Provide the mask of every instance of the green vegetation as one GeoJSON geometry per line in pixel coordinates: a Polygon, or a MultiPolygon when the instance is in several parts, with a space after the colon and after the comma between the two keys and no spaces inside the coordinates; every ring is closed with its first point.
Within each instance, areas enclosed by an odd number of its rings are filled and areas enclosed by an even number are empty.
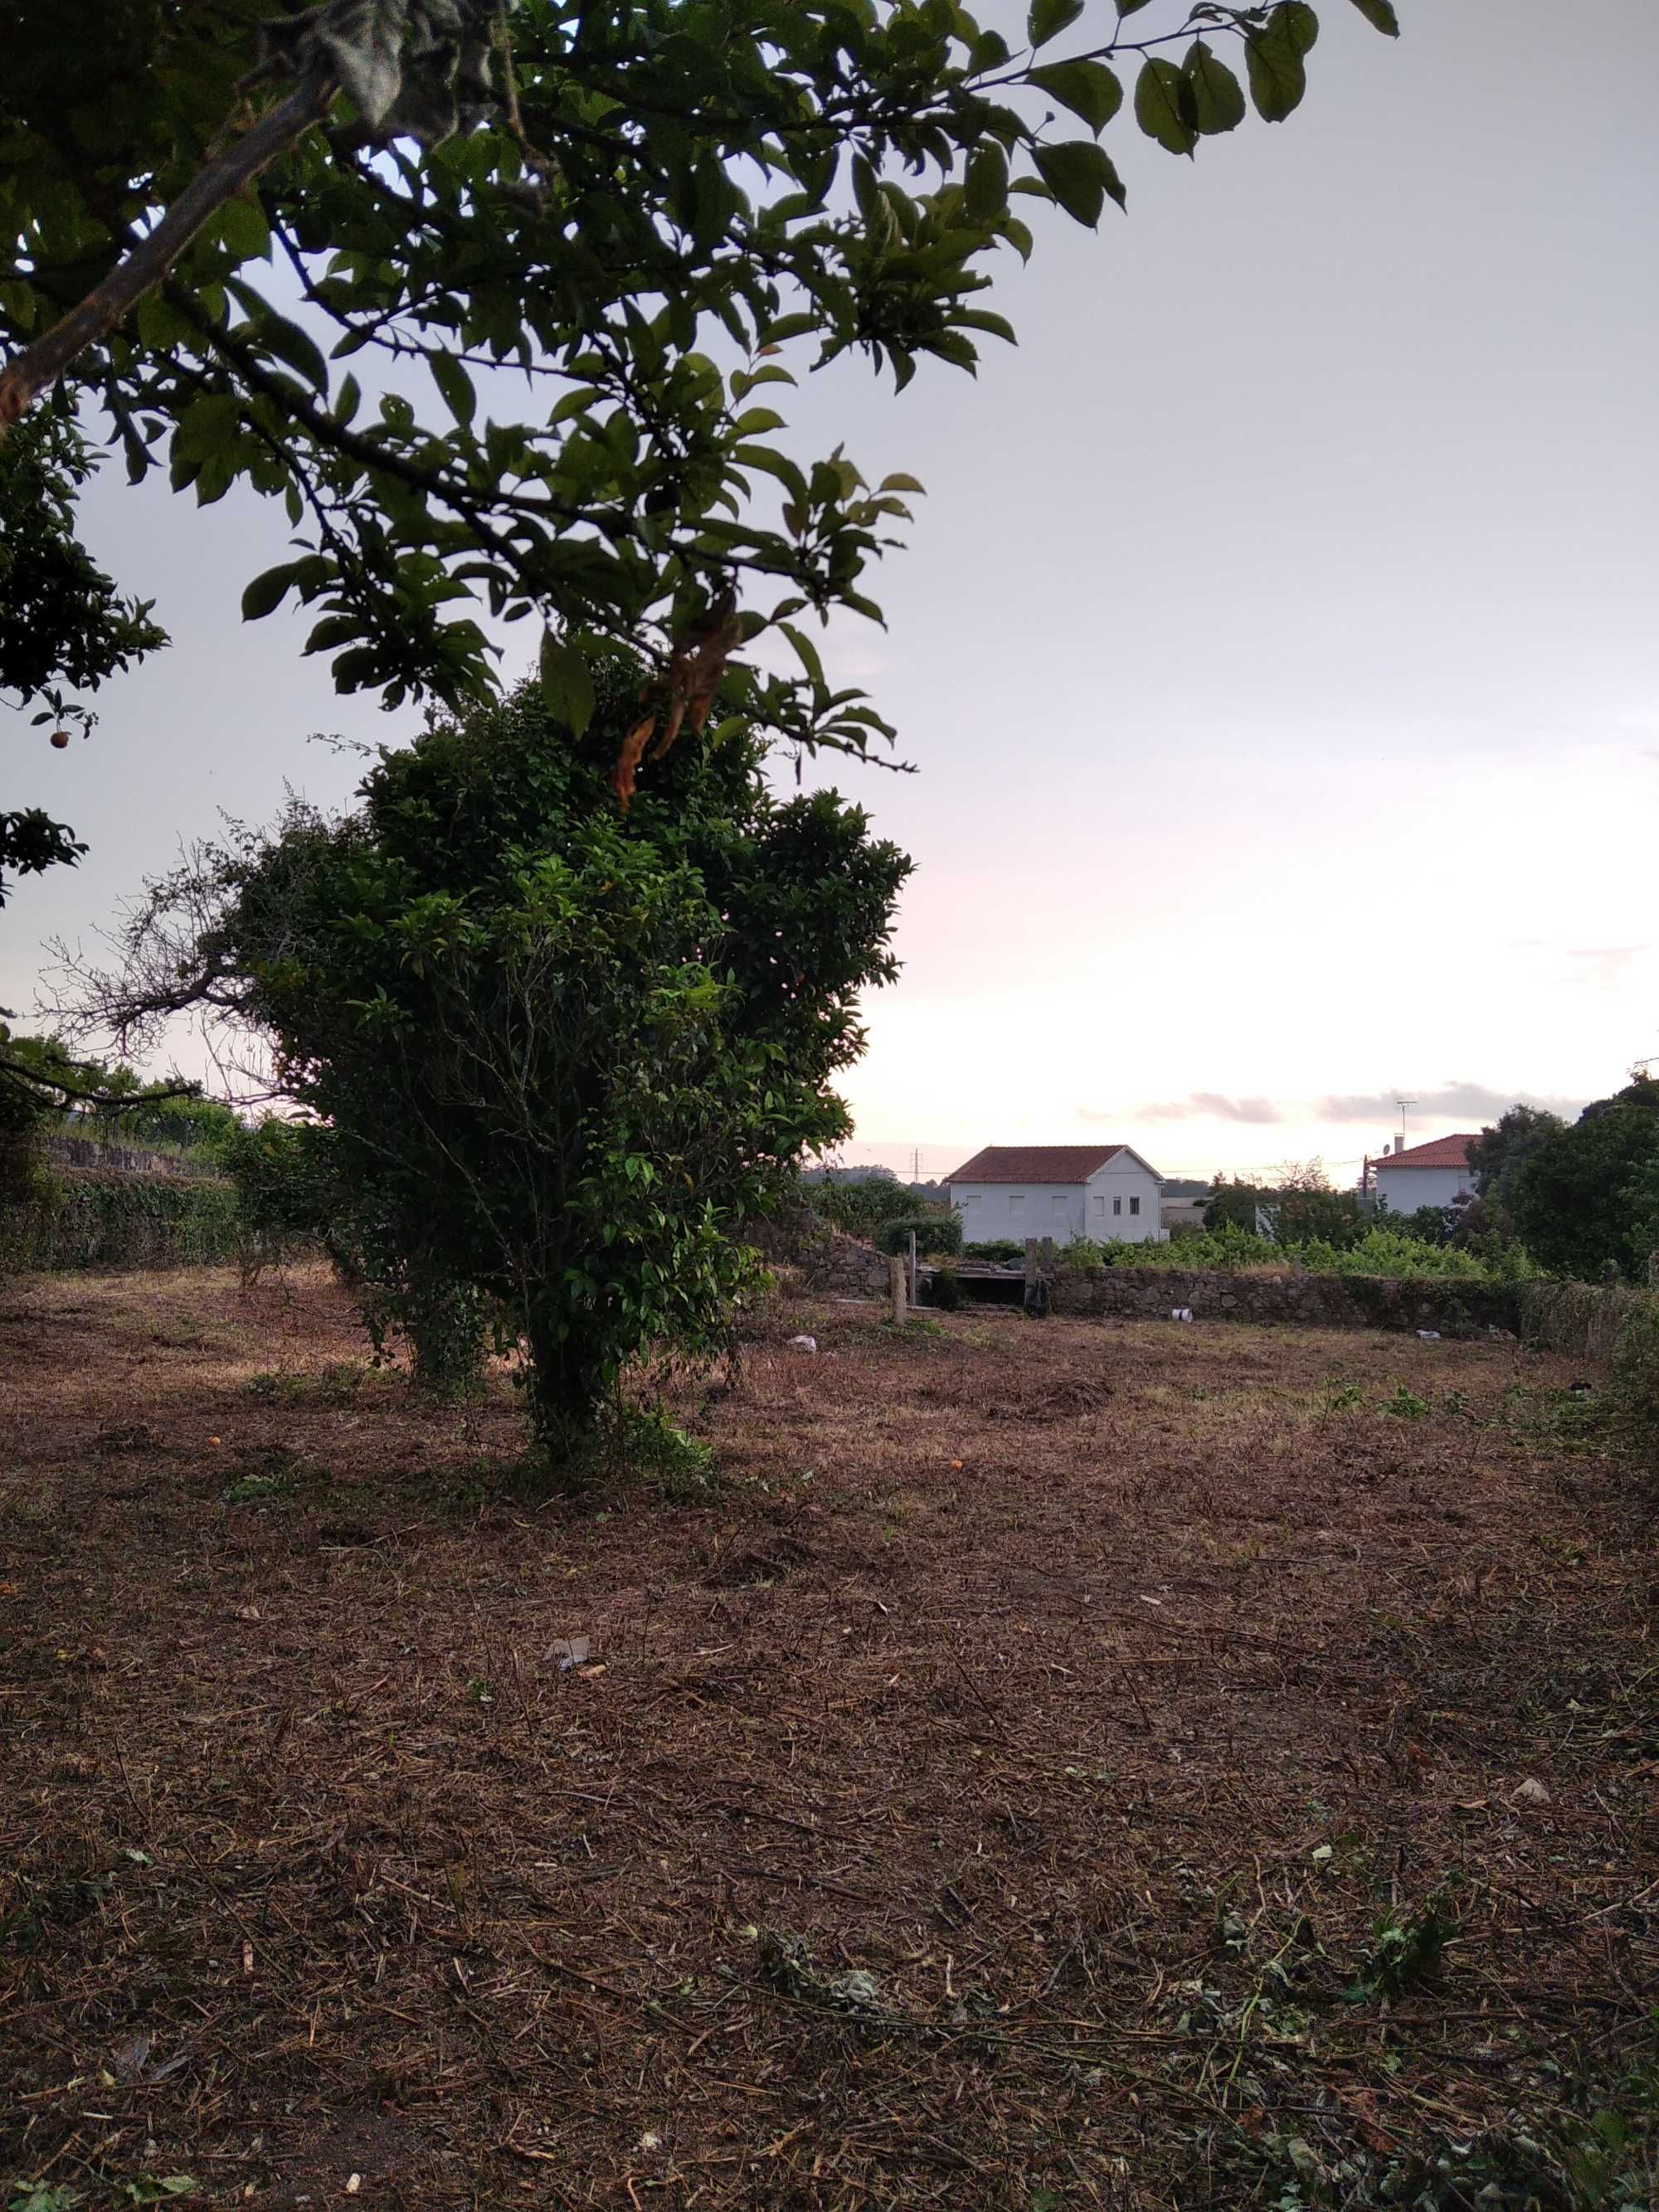
{"type": "Polygon", "coordinates": [[[908,1212],[883,1222],[874,1239],[879,1249],[890,1255],[902,1255],[908,1251],[910,1237],[914,1235],[919,1256],[942,1255],[960,1255],[962,1249],[961,1218],[953,1213],[937,1211],[931,1212],[908,1212]]]}
{"type": "Polygon", "coordinates": [[[1161,1243],[1096,1242],[1080,1237],[1063,1248],[1058,1255],[1064,1264],[1085,1267],[1130,1267],[1175,1270],[1255,1270],[1284,1273],[1298,1263],[1309,1273],[1404,1278],[1421,1276],[1480,1283],[1525,1280],[1534,1272],[1523,1252],[1514,1252],[1496,1261],[1449,1245],[1428,1243],[1389,1227],[1372,1226],[1355,1240],[1339,1246],[1316,1237],[1294,1244],[1277,1243],[1230,1226],[1161,1243]]]}
{"type": "Polygon", "coordinates": [[[21,1204],[0,1207],[0,1268],[22,1271],[129,1267],[160,1268],[220,1263],[238,1256],[241,1228],[234,1191],[226,1182],[170,1176],[78,1176],[48,1180],[41,1191],[21,1204]]]}
{"type": "Polygon", "coordinates": [[[678,749],[623,812],[609,771],[637,704],[640,665],[615,655],[599,669],[595,723],[583,736],[554,720],[538,689],[432,726],[410,750],[386,754],[363,782],[360,809],[334,822],[295,805],[268,836],[248,836],[151,891],[128,933],[126,975],[104,979],[106,1008],[141,1030],[199,994],[267,1038],[291,1102],[313,1127],[268,1124],[235,1141],[231,1170],[274,1234],[318,1218],[373,1328],[407,1327],[429,1376],[464,1388],[489,1341],[524,1346],[536,1429],[555,1456],[571,1457],[628,1365],[657,1346],[695,1358],[723,1349],[732,1302],[755,1285],[757,1263],[736,1231],[796,1194],[796,1162],[844,1136],[848,1115],[828,1082],[861,1048],[858,994],[894,974],[889,933],[908,861],[831,791],[780,801],[769,789],[756,737],[678,749]]]}
{"type": "MultiPolygon", "coordinates": [[[[297,556],[248,584],[243,611],[257,619],[291,596],[315,613],[307,649],[331,653],[338,688],[462,702],[491,689],[491,653],[477,611],[550,622],[549,698],[579,726],[591,707],[591,653],[603,639],[652,653],[650,717],[670,738],[735,644],[774,624],[800,656],[800,678],[743,677],[741,711],[790,739],[861,750],[883,726],[823,678],[815,647],[787,626],[799,611],[875,613],[862,585],[918,486],[899,475],[872,490],[840,451],[805,469],[775,441],[794,369],[856,351],[903,386],[928,356],[972,370],[981,343],[1013,332],[980,303],[988,259],[1034,245],[1021,213],[1046,202],[1088,228],[1126,193],[1099,136],[1119,114],[1177,156],[1257,113],[1277,123],[1301,102],[1319,21],[1306,0],[1192,6],[1156,28],[1040,0],[1013,43],[956,6],[848,7],[829,0],[652,0],[596,14],[535,0],[469,9],[465,38],[435,37],[403,0],[335,0],[296,12],[249,0],[189,9],[89,0],[67,9],[30,1],[0,107],[0,226],[18,247],[0,298],[0,437],[47,389],[122,450],[135,482],[158,467],[204,505],[237,487],[283,504],[297,556]]],[[[1397,32],[1390,0],[1355,0],[1377,29],[1397,32]]]]}
{"type": "Polygon", "coordinates": [[[1515,1174],[1510,1201],[1516,1231],[1543,1266],[1554,1273],[1586,1281],[1646,1282],[1651,1256],[1659,1244],[1659,1079],[1643,1075],[1613,1097],[1588,1105],[1577,1122],[1544,1135],[1515,1174]]]}
{"type": "Polygon", "coordinates": [[[947,1210],[941,1205],[931,1206],[908,1185],[885,1171],[853,1178],[832,1178],[803,1183],[804,1196],[815,1212],[848,1233],[875,1243],[886,1223],[926,1215],[945,1218],[947,1210]]]}

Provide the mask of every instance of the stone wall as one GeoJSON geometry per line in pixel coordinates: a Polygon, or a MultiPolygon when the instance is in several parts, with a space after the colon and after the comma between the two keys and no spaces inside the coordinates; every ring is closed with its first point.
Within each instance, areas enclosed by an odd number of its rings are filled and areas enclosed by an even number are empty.
{"type": "Polygon", "coordinates": [[[1190,1307],[1194,1318],[1402,1330],[1432,1329],[1445,1336],[1479,1334],[1494,1328],[1518,1334],[1522,1321],[1520,1298],[1510,1286],[1427,1278],[1404,1279],[1255,1273],[1122,1267],[1087,1271],[1061,1267],[1050,1278],[1050,1310],[1060,1316],[1166,1316],[1174,1307],[1190,1307]]]}
{"type": "Polygon", "coordinates": [[[772,1266],[789,1269],[793,1285],[815,1293],[864,1299],[884,1297],[889,1285],[889,1261],[873,1248],[805,1211],[786,1218],[751,1225],[744,1232],[744,1241],[756,1247],[772,1266]]]}
{"type": "Polygon", "coordinates": [[[85,1171],[102,1176],[121,1175],[172,1176],[198,1178],[216,1173],[212,1163],[198,1155],[193,1159],[180,1154],[167,1154],[48,1131],[40,1139],[45,1157],[53,1167],[85,1171]]]}

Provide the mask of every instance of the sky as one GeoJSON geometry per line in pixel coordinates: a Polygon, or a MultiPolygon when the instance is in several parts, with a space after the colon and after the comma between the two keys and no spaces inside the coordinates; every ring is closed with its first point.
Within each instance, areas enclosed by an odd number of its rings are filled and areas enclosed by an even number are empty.
{"type": "MultiPolygon", "coordinates": [[[[1659,417],[1652,391],[1659,345],[1659,148],[1644,89],[1659,71],[1659,15],[1648,0],[1402,0],[1397,45],[1328,0],[1303,109],[1174,159],[1118,122],[1107,135],[1131,197],[1091,234],[1054,215],[1027,269],[1011,258],[991,301],[1016,324],[1018,348],[988,343],[977,380],[933,365],[902,395],[851,364],[810,380],[790,405],[798,456],[844,444],[871,476],[902,467],[927,485],[908,546],[875,580],[889,624],[833,629],[830,673],[868,687],[917,773],[823,769],[917,860],[897,927],[902,980],[867,1002],[868,1052],[843,1083],[857,1128],[842,1157],[943,1176],[985,1143],[1127,1141],[1165,1175],[1257,1174],[1317,1156],[1342,1183],[1405,1118],[1409,1141],[1480,1126],[1518,1097],[1572,1112],[1659,1049],[1659,922],[1652,900],[1659,811],[1659,417]]],[[[40,805],[74,823],[92,848],[81,867],[24,883],[0,915],[0,1003],[27,1017],[52,936],[90,945],[141,882],[227,814],[266,819],[290,786],[325,805],[347,798],[358,768],[310,732],[380,744],[414,735],[420,718],[335,694],[291,616],[241,624],[240,586],[284,553],[279,510],[237,494],[207,511],[110,471],[88,495],[84,534],[122,583],[155,599],[174,647],[104,695],[100,729],[60,754],[21,722],[5,731],[7,805],[40,805]]]]}

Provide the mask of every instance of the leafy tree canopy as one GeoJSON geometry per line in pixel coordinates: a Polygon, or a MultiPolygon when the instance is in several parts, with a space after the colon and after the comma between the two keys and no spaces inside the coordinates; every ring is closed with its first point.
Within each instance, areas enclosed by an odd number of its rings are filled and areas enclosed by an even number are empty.
{"type": "MultiPolygon", "coordinates": [[[[339,688],[460,702],[492,680],[477,606],[550,626],[543,672],[556,711],[579,729],[592,711],[595,641],[617,639],[653,655],[654,685],[618,746],[623,793],[642,750],[708,713],[726,656],[769,623],[794,641],[798,678],[747,677],[726,704],[796,741],[863,750],[884,727],[855,693],[834,690],[799,618],[842,608],[875,616],[864,581],[921,487],[901,475],[871,487],[843,453],[801,466],[779,440],[798,369],[857,351],[904,384],[927,355],[971,370],[980,342],[1013,334],[981,301],[991,254],[1032,246],[1024,213],[1048,203],[1087,227],[1125,192],[1102,136],[1120,115],[1177,155],[1256,113],[1278,122],[1298,105],[1319,21],[1306,0],[1165,5],[1164,0],[1034,0],[1018,47],[951,0],[336,0],[295,12],[273,0],[14,0],[0,103],[0,219],[12,271],[0,287],[0,433],[52,384],[123,451],[135,480],[158,467],[205,503],[241,483],[281,503],[295,534],[295,557],[247,585],[244,612],[259,617],[292,596],[314,612],[307,649],[331,654],[339,688]]],[[[1379,31],[1397,31],[1391,0],[1352,0],[1379,31]]]]}
{"type": "MultiPolygon", "coordinates": [[[[127,599],[96,564],[75,534],[75,495],[91,468],[85,445],[75,424],[54,409],[43,407],[0,442],[0,703],[30,714],[32,726],[59,723],[58,742],[67,742],[67,725],[88,729],[95,717],[72,693],[91,691],[167,641],[165,634],[150,618],[150,604],[127,599]]],[[[69,827],[35,808],[0,811],[0,907],[5,903],[11,878],[76,862],[86,849],[69,827]]]]}
{"type": "Polygon", "coordinates": [[[1524,1165],[1548,1139],[1567,1127],[1561,1117],[1547,1109],[1518,1103],[1504,1112],[1495,1125],[1486,1126],[1468,1147],[1468,1160],[1478,1195],[1506,1209],[1512,1206],[1515,1186],[1524,1165]]]}
{"type": "Polygon", "coordinates": [[[336,822],[295,806],[270,836],[248,836],[160,886],[133,925],[131,970],[106,986],[98,1011],[138,1037],[190,1002],[219,1009],[270,1040],[283,1091],[330,1134],[356,1266],[402,1314],[495,1312],[529,1345],[542,1425],[562,1435],[583,1423],[627,1363],[659,1341],[696,1352],[714,1343],[751,1267],[738,1232],[793,1192],[796,1163],[845,1135],[848,1116],[829,1083],[862,1047],[857,994],[896,972],[888,939],[908,861],[832,792],[778,800],[764,781],[762,740],[744,733],[644,764],[632,809],[618,811],[609,774],[645,672],[614,655],[598,664],[593,726],[579,739],[552,720],[537,688],[434,725],[410,750],[386,753],[362,785],[361,808],[336,822]]]}
{"type": "Polygon", "coordinates": [[[1534,1257],[1554,1273],[1591,1282],[1613,1275],[1637,1281],[1647,1279],[1659,1196],[1659,1080],[1642,1075],[1613,1097],[1588,1105],[1577,1122],[1549,1133],[1524,1162],[1515,1179],[1511,1205],[1516,1231],[1534,1257]]]}

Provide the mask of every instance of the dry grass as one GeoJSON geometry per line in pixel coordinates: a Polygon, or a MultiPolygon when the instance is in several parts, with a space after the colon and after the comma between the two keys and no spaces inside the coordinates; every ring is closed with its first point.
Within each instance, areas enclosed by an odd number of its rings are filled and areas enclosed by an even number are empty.
{"type": "Polygon", "coordinates": [[[526,1492],[512,1392],[447,1410],[362,1369],[344,1308],[320,1275],[240,1296],[228,1273],[36,1282],[0,1294],[0,2178],[87,2208],[143,2201],[151,2177],[194,2176],[179,2203],[362,2202],[422,2212],[498,2206],[1127,2208],[1415,2203],[1584,2205],[1644,2203],[1653,2169],[1641,2135],[1659,1933],[1659,1762],[1652,1517],[1637,1475],[1575,1440],[1566,1367],[1513,1349],[1291,1330],[1051,1322],[969,1312],[895,1338],[864,1308],[803,1307],[772,1323],[730,1396],[685,1392],[680,1417],[717,1446],[724,1486],[696,1507],[624,1489],[579,1507],[526,1492]]]}

